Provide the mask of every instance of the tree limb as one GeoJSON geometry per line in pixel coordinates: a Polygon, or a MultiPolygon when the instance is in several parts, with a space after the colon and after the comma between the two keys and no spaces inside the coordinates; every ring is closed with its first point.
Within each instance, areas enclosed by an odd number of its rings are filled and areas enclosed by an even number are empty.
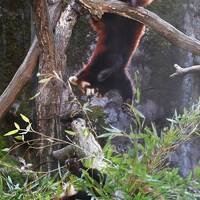
{"type": "Polygon", "coordinates": [[[186,35],[167,22],[162,19],[157,15],[152,12],[141,7],[132,7],[127,4],[120,1],[114,0],[109,1],[95,0],[78,0],[92,13],[90,14],[96,15],[100,17],[105,13],[113,13],[118,14],[125,17],[137,20],[145,24],[154,29],[175,45],[186,50],[195,54],[200,55],[200,42],[196,39],[186,35]]]}
{"type": "MultiPolygon", "coordinates": [[[[76,1],[72,0],[70,0],[69,4],[68,5],[64,10],[61,15],[59,20],[57,23],[54,34],[55,45],[57,54],[56,60],[57,66],[57,71],[60,72],[57,76],[62,82],[64,75],[66,72],[67,55],[66,54],[69,42],[70,39],[72,34],[73,28],[75,25],[77,21],[79,15],[77,14],[81,11],[82,7],[76,1]]],[[[60,106],[60,111],[59,115],[62,116],[67,114],[65,113],[70,113],[76,110],[74,104],[69,100],[71,95],[70,91],[71,91],[67,84],[63,84],[66,86],[62,88],[62,96],[60,106]]],[[[67,139],[63,136],[63,132],[62,128],[61,123],[57,125],[60,126],[61,131],[57,134],[57,138],[63,139],[67,139]]]]}
{"type": "MultiPolygon", "coordinates": [[[[23,62],[15,74],[13,78],[3,93],[0,97],[0,119],[5,115],[21,91],[32,77],[33,72],[37,64],[38,59],[40,52],[37,39],[35,38],[23,62]]],[[[56,23],[59,18],[61,12],[61,8],[62,6],[61,2],[57,3],[49,8],[49,10],[53,27],[55,27],[56,23]]]]}
{"type": "Polygon", "coordinates": [[[176,70],[176,72],[169,76],[171,77],[169,78],[173,78],[177,76],[183,76],[190,73],[195,73],[200,72],[200,65],[197,65],[186,68],[183,68],[177,64],[174,65],[174,66],[176,70]]]}

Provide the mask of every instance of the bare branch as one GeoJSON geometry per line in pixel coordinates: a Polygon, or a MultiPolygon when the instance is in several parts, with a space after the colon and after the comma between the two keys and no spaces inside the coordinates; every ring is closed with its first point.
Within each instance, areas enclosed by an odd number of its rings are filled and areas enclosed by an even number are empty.
{"type": "Polygon", "coordinates": [[[200,65],[197,65],[186,68],[183,68],[177,64],[174,65],[174,66],[176,70],[175,73],[174,72],[171,76],[170,74],[170,78],[173,78],[177,76],[183,76],[187,74],[200,72],[200,65]]]}
{"type": "Polygon", "coordinates": [[[186,50],[195,54],[200,55],[200,41],[194,38],[188,36],[183,33],[167,22],[162,19],[157,15],[152,12],[141,7],[134,8],[123,2],[115,0],[110,1],[94,0],[78,0],[94,15],[96,15],[100,17],[105,13],[113,13],[118,14],[125,17],[137,20],[151,27],[166,38],[175,45],[186,50]]]}
{"type": "MultiPolygon", "coordinates": [[[[40,55],[37,39],[35,38],[23,62],[20,66],[15,75],[3,93],[0,97],[0,119],[5,115],[21,91],[26,85],[31,78],[34,70],[37,64],[39,53],[40,55]]],[[[50,7],[50,11],[51,21],[54,28],[59,17],[61,12],[62,3],[58,3],[50,7]]]]}

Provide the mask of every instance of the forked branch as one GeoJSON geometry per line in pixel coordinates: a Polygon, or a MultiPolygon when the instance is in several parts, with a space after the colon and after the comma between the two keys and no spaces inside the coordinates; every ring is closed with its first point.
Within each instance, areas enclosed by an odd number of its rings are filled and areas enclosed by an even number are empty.
{"type": "Polygon", "coordinates": [[[174,74],[173,72],[172,76],[171,74],[170,77],[173,78],[177,76],[183,76],[187,74],[193,73],[197,73],[200,72],[200,65],[195,65],[187,68],[183,68],[177,64],[174,65],[174,66],[176,70],[174,74]]]}

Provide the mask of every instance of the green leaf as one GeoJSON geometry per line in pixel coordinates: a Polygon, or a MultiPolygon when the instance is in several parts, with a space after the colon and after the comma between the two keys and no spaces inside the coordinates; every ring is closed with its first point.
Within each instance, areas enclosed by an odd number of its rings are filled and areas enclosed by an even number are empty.
{"type": "Polygon", "coordinates": [[[12,180],[10,176],[8,176],[7,179],[10,184],[13,184],[12,180]]]}
{"type": "Polygon", "coordinates": [[[15,122],[14,121],[14,125],[17,130],[20,130],[20,126],[15,122]]]}
{"type": "Polygon", "coordinates": [[[20,136],[16,136],[15,139],[22,141],[24,140],[24,135],[20,136]]]}
{"type": "Polygon", "coordinates": [[[29,126],[26,127],[26,132],[29,132],[31,129],[32,124],[31,123],[27,125],[29,126]]]}
{"type": "Polygon", "coordinates": [[[9,152],[10,148],[5,148],[0,151],[4,152],[9,152]]]}
{"type": "Polygon", "coordinates": [[[3,196],[4,186],[3,188],[4,184],[3,186],[3,180],[1,176],[0,179],[0,195],[3,196]]]}
{"type": "Polygon", "coordinates": [[[87,112],[92,112],[92,111],[89,107],[89,103],[87,102],[88,103],[84,103],[83,108],[83,109],[85,112],[89,111],[87,112]]]}
{"type": "Polygon", "coordinates": [[[32,97],[28,99],[30,100],[34,100],[38,95],[39,97],[40,93],[39,91],[38,93],[37,93],[32,97]]]}
{"type": "Polygon", "coordinates": [[[28,123],[30,123],[30,121],[25,115],[21,114],[20,115],[23,120],[24,121],[28,123]]]}
{"type": "Polygon", "coordinates": [[[4,135],[5,136],[10,136],[15,134],[19,132],[20,131],[16,129],[16,130],[9,131],[9,132],[4,135]]]}
{"type": "Polygon", "coordinates": [[[98,138],[103,138],[114,137],[116,135],[112,133],[104,133],[106,134],[102,134],[98,136],[96,137],[98,138]]]}

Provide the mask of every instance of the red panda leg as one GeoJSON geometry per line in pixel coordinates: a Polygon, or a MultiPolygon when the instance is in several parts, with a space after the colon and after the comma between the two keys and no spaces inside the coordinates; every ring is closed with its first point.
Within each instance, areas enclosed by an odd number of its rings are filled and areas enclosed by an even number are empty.
{"type": "Polygon", "coordinates": [[[78,86],[81,90],[83,92],[88,96],[94,95],[98,97],[102,97],[100,95],[105,93],[99,90],[104,82],[109,78],[115,74],[119,73],[120,69],[121,69],[123,64],[123,60],[122,55],[111,52],[106,52],[98,55],[98,57],[92,62],[99,63],[91,66],[89,65],[82,69],[79,73],[74,76],[70,77],[69,80],[73,85],[78,86]],[[101,60],[106,60],[106,63],[101,63],[101,60]]]}
{"type": "MultiPolygon", "coordinates": [[[[118,73],[123,65],[123,60],[122,55],[118,54],[114,54],[112,53],[111,55],[107,56],[107,65],[109,66],[105,67],[105,65],[99,73],[98,71],[97,78],[98,82],[100,82],[100,83],[104,81],[116,73],[118,73]]],[[[108,52],[107,54],[109,54],[108,52]]]]}

